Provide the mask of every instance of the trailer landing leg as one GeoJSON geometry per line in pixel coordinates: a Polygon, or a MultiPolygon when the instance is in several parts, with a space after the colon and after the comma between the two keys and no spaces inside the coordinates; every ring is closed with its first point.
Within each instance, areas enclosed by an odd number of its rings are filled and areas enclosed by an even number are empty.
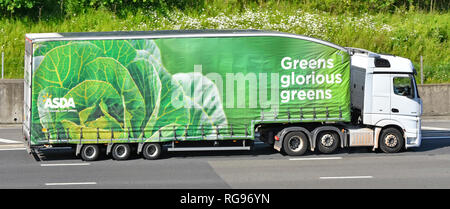
{"type": "Polygon", "coordinates": [[[46,160],[46,158],[43,152],[40,151],[40,147],[28,147],[26,148],[29,155],[30,153],[36,161],[42,161],[46,160]]]}

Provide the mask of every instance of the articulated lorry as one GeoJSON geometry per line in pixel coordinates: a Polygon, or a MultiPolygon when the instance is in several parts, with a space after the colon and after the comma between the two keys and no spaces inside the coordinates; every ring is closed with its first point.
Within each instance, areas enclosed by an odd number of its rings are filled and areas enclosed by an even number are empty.
{"type": "Polygon", "coordinates": [[[126,160],[134,151],[147,159],[157,159],[163,151],[248,150],[253,146],[255,140],[259,140],[291,156],[301,155],[308,151],[318,150],[322,153],[331,153],[339,148],[365,146],[391,153],[421,145],[420,117],[422,110],[422,103],[418,94],[414,76],[415,70],[410,60],[392,55],[380,54],[357,48],[345,48],[329,42],[305,36],[278,32],[254,30],[186,30],[180,31],[101,32],[71,33],[49,33],[25,34],[25,87],[23,132],[28,152],[33,153],[44,147],[72,147],[76,155],[87,161],[95,160],[102,154],[110,155],[117,160],[126,160]]]}

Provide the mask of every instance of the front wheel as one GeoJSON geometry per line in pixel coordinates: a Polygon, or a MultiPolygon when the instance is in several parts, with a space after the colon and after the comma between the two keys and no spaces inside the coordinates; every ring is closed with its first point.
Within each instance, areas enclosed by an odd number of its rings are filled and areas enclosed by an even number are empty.
{"type": "Polygon", "coordinates": [[[394,128],[388,128],[384,130],[383,130],[379,140],[379,146],[382,151],[386,153],[395,153],[399,151],[403,148],[404,144],[404,139],[401,132],[398,130],[394,128]]]}
{"type": "Polygon", "coordinates": [[[298,156],[303,155],[306,151],[308,147],[308,139],[304,133],[300,132],[290,132],[284,137],[283,142],[283,149],[285,153],[291,156],[298,156]]]}

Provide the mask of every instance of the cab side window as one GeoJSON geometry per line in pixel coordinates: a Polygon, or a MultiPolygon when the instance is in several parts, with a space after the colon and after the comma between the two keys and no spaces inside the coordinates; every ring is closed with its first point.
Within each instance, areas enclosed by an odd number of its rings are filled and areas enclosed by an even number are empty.
{"type": "Polygon", "coordinates": [[[396,95],[405,96],[409,98],[414,98],[414,94],[413,81],[411,77],[394,77],[393,82],[393,87],[394,92],[396,95]]]}

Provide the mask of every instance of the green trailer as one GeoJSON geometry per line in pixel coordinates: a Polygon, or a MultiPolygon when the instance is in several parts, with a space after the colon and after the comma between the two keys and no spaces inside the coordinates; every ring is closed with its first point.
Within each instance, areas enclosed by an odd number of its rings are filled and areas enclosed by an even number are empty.
{"type": "Polygon", "coordinates": [[[254,30],[184,30],[176,31],[104,32],[26,34],[25,55],[25,94],[23,131],[29,150],[45,146],[73,146],[84,160],[95,160],[104,146],[107,154],[112,154],[114,159],[126,159],[133,149],[148,159],[156,159],[165,146],[168,151],[205,150],[249,150],[255,139],[273,145],[275,149],[282,150],[291,155],[302,155],[307,148],[314,149],[315,143],[314,136],[322,129],[332,131],[336,137],[345,138],[344,134],[340,131],[339,124],[349,122],[351,117],[350,96],[350,56],[347,49],[319,39],[293,34],[254,30]],[[288,146],[283,146],[283,137],[297,132],[298,141],[288,146]]]}

